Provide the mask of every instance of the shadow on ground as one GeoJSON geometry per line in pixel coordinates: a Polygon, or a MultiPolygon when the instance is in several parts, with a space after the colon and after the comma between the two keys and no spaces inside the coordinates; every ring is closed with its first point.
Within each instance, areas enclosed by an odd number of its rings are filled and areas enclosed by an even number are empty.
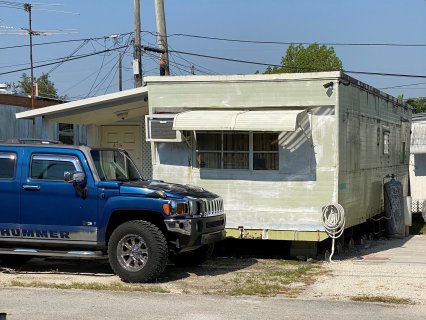
{"type": "MultiPolygon", "coordinates": [[[[212,258],[200,266],[192,267],[180,267],[170,263],[164,272],[158,280],[159,283],[182,280],[192,275],[205,276],[223,275],[248,268],[256,264],[259,259],[295,260],[289,256],[291,241],[284,241],[245,239],[227,239],[217,244],[212,258]]],[[[0,272],[20,274],[51,274],[74,275],[101,278],[116,277],[110,267],[107,259],[86,260],[78,259],[46,258],[35,258],[17,268],[0,268],[0,272]]],[[[333,258],[337,260],[354,259],[362,259],[362,255],[379,252],[383,250],[402,246],[412,237],[395,238],[377,237],[372,240],[362,243],[359,236],[351,246],[343,242],[333,258]]],[[[421,215],[413,215],[413,226],[410,231],[411,234],[424,234],[426,227],[421,215]]],[[[315,260],[325,260],[326,251],[331,251],[331,241],[327,240],[320,244],[318,254],[315,260]]]]}

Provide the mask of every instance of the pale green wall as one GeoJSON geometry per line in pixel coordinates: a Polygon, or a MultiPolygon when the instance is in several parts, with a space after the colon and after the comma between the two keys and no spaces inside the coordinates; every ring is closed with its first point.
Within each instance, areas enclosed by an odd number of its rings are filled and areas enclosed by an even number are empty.
{"type": "MultiPolygon", "coordinates": [[[[155,83],[148,82],[149,92],[150,113],[165,112],[177,112],[193,108],[201,109],[220,108],[228,109],[243,108],[266,108],[292,109],[299,108],[308,110],[312,132],[308,132],[309,140],[300,133],[301,138],[306,140],[304,144],[297,145],[304,148],[297,157],[291,157],[297,150],[285,148],[286,140],[282,141],[280,155],[281,161],[286,161],[287,169],[280,172],[270,172],[227,170],[212,170],[195,168],[187,163],[195,164],[195,149],[191,142],[185,143],[155,143],[153,174],[155,179],[199,185],[222,196],[224,200],[227,217],[227,228],[235,228],[242,226],[246,229],[305,230],[322,230],[321,207],[337,199],[337,178],[336,165],[337,133],[334,106],[336,102],[336,92],[325,89],[322,84],[330,80],[318,79],[313,80],[265,81],[261,75],[258,81],[205,82],[155,83]],[[307,173],[301,175],[289,172],[289,168],[293,167],[295,171],[301,161],[305,161],[309,154],[313,155],[311,165],[307,173]]],[[[287,135],[286,139],[295,139],[287,135]]]]}
{"type": "MultiPolygon", "coordinates": [[[[232,170],[210,170],[195,168],[195,149],[191,139],[186,143],[154,143],[153,167],[154,178],[202,186],[224,197],[228,228],[263,229],[310,231],[323,230],[321,208],[332,202],[338,202],[343,205],[347,219],[347,227],[363,222],[369,217],[381,212],[383,208],[383,176],[395,173],[404,185],[404,196],[407,190],[410,121],[402,123],[401,119],[411,119],[411,111],[402,107],[389,97],[352,79],[350,87],[338,83],[339,73],[327,73],[322,76],[290,75],[285,79],[286,75],[271,76],[189,77],[168,78],[165,82],[157,78],[149,82],[150,114],[161,112],[179,112],[191,109],[230,109],[242,108],[267,110],[271,108],[287,109],[306,109],[309,115],[308,141],[310,148],[306,143],[296,151],[284,147],[280,148],[280,172],[256,172],[232,170]],[[383,156],[383,127],[390,128],[390,156],[383,156]],[[293,175],[289,172],[293,168],[296,172],[302,161],[312,163],[304,175],[293,175]],[[406,163],[401,163],[401,141],[406,141],[406,163]],[[377,145],[377,127],[381,128],[379,145],[377,145]],[[327,90],[323,85],[331,81],[335,83],[327,90]],[[313,159],[308,161],[311,149],[313,159]]],[[[299,141],[297,137],[286,134],[285,138],[299,141]]]]}
{"type": "MultiPolygon", "coordinates": [[[[257,81],[254,75],[248,80],[242,80],[238,81],[231,77],[223,77],[227,80],[221,81],[207,81],[208,77],[199,77],[200,81],[181,82],[172,82],[173,76],[169,82],[149,82],[149,77],[147,80],[149,87],[149,102],[150,112],[155,109],[155,112],[168,111],[199,108],[242,108],[289,107],[306,107],[313,106],[334,105],[336,98],[334,94],[329,97],[326,90],[322,85],[330,80],[324,79],[317,79],[310,81],[301,79],[297,80],[266,80],[265,76],[258,76],[257,81]]],[[[242,75],[240,79],[245,79],[242,75]]],[[[185,77],[177,77],[180,79],[185,77]]]]}
{"type": "Polygon", "coordinates": [[[411,111],[395,102],[384,97],[353,85],[348,87],[341,85],[339,89],[339,202],[345,208],[346,222],[347,227],[363,222],[368,218],[383,212],[383,178],[389,174],[396,174],[398,179],[403,183],[403,194],[407,196],[408,186],[408,172],[410,129],[410,122],[400,121],[403,119],[411,121],[411,111]],[[390,129],[390,155],[383,155],[383,128],[390,129]],[[406,161],[402,162],[402,141],[406,141],[406,161]]]}

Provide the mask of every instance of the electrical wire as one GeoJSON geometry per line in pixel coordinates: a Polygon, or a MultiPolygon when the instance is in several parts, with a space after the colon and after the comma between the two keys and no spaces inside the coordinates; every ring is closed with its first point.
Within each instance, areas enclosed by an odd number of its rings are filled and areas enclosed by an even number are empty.
{"type": "MultiPolygon", "coordinates": [[[[333,46],[383,46],[406,47],[426,47],[426,44],[417,44],[395,43],[352,43],[330,42],[299,42],[297,41],[293,42],[271,41],[247,40],[216,37],[190,34],[180,33],[173,34],[169,34],[166,38],[177,37],[186,37],[210,40],[241,43],[259,44],[284,45],[298,44],[307,45],[316,44],[320,45],[333,46]]],[[[158,33],[149,31],[143,31],[154,36],[158,36],[158,33]]]]}
{"type": "MultiPolygon", "coordinates": [[[[87,95],[88,96],[90,95],[95,84],[102,70],[105,60],[105,56],[104,54],[102,60],[101,65],[98,69],[98,72],[93,83],[92,84],[87,95]]],[[[104,41],[104,47],[106,50],[106,44],[104,41]]]]}
{"type": "MultiPolygon", "coordinates": [[[[91,73],[87,76],[81,80],[77,82],[77,83],[65,90],[63,91],[67,92],[72,89],[73,89],[87,80],[99,71],[97,70],[95,70],[95,71],[91,73]]],[[[111,58],[109,61],[104,64],[104,66],[108,65],[109,64],[113,61],[115,60],[115,58],[111,58]]]]}
{"type": "Polygon", "coordinates": [[[331,253],[329,257],[329,261],[332,262],[332,258],[334,254],[335,248],[335,239],[336,239],[343,235],[345,223],[345,215],[343,207],[337,203],[331,203],[323,208],[322,213],[323,223],[325,230],[328,235],[332,240],[332,246],[331,253]]]}
{"type": "MultiPolygon", "coordinates": [[[[175,50],[168,51],[173,52],[200,57],[201,57],[226,61],[244,63],[248,64],[268,66],[277,67],[283,67],[283,65],[271,64],[260,62],[249,61],[222,57],[207,55],[195,53],[179,51],[175,50]]],[[[399,74],[391,73],[371,72],[363,71],[341,70],[346,73],[361,74],[367,75],[386,76],[400,77],[421,78],[426,78],[426,75],[399,74]]]]}
{"type": "MultiPolygon", "coordinates": [[[[110,36],[104,36],[100,37],[95,37],[89,38],[75,39],[56,41],[47,42],[39,43],[34,43],[33,46],[39,46],[57,44],[64,43],[77,42],[84,41],[99,40],[106,39],[110,39],[110,36]]],[[[12,49],[17,48],[28,47],[31,45],[27,44],[23,44],[25,45],[16,45],[12,46],[0,47],[0,50],[12,49]]],[[[123,35],[121,36],[129,35],[133,34],[133,32],[128,32],[120,35],[123,35]]]]}
{"type": "MultiPolygon", "coordinates": [[[[86,45],[88,41],[85,41],[82,43],[67,56],[66,58],[69,58],[73,56],[81,49],[86,45]]],[[[50,69],[47,73],[50,74],[62,65],[65,61],[62,61],[62,62],[56,65],[50,69]]]]}
{"type": "Polygon", "coordinates": [[[368,75],[385,76],[400,77],[419,78],[426,78],[426,75],[421,75],[403,74],[386,73],[376,72],[359,71],[343,70],[346,73],[361,74],[368,75]]]}
{"type": "MultiPolygon", "coordinates": [[[[57,62],[46,63],[44,64],[34,66],[33,68],[39,68],[56,64],[63,61],[68,62],[66,61],[71,61],[80,59],[105,53],[115,51],[124,48],[128,46],[122,46],[111,49],[110,49],[94,52],[91,53],[78,56],[69,58],[60,58],[61,61],[57,62]]],[[[10,74],[13,73],[30,70],[30,68],[21,68],[23,69],[19,69],[0,73],[0,75],[10,74]]]]}
{"type": "MultiPolygon", "coordinates": [[[[108,86],[105,90],[104,94],[106,94],[109,89],[111,86],[112,82],[116,75],[119,69],[119,66],[116,67],[118,68],[116,68],[114,73],[113,76],[112,76],[108,86]]],[[[130,47],[127,47],[124,52],[124,54],[125,54],[127,50],[130,47]]],[[[118,60],[117,63],[118,65],[118,60]]]]}
{"type": "MultiPolygon", "coordinates": [[[[177,56],[184,61],[188,63],[190,68],[193,66],[196,67],[194,66],[199,67],[194,69],[202,73],[207,74],[219,74],[215,72],[204,67],[194,63],[183,57],[182,55],[177,53],[177,56]],[[201,69],[207,70],[206,71],[202,71],[201,69]],[[200,69],[198,68],[202,68],[200,69]]],[[[168,44],[169,49],[174,50],[169,43],[169,46],[168,44]]],[[[168,52],[171,53],[170,51],[168,52]]]]}
{"type": "MultiPolygon", "coordinates": [[[[414,86],[419,85],[426,84],[426,82],[421,82],[419,83],[408,84],[402,85],[398,85],[389,87],[379,88],[380,90],[391,89],[405,87],[414,86]]],[[[413,89],[417,89],[419,88],[415,88],[413,89]]]]}

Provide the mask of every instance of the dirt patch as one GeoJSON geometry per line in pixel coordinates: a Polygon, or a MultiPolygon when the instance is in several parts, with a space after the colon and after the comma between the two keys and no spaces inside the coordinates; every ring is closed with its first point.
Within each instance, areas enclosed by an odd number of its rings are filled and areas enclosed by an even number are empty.
{"type": "Polygon", "coordinates": [[[400,239],[376,239],[365,248],[358,246],[352,249],[347,249],[339,256],[335,256],[333,263],[321,261],[317,262],[296,261],[288,260],[281,256],[266,257],[260,254],[249,256],[233,256],[216,257],[197,267],[178,267],[170,263],[157,282],[152,284],[125,284],[112,272],[107,260],[85,260],[45,259],[36,258],[19,268],[12,269],[0,268],[0,286],[30,286],[51,288],[136,291],[163,293],[176,293],[234,295],[249,295],[266,296],[283,295],[287,297],[307,299],[342,300],[356,300],[369,302],[426,304],[426,236],[418,235],[400,239]]]}
{"type": "Polygon", "coordinates": [[[281,294],[288,296],[294,296],[311,281],[314,275],[321,269],[320,264],[276,259],[232,258],[214,258],[197,267],[180,267],[170,264],[155,284],[134,284],[130,285],[122,283],[118,277],[114,275],[106,260],[90,261],[35,258],[19,268],[9,269],[4,268],[0,273],[0,286],[42,287],[76,289],[139,291],[174,293],[209,294],[250,295],[270,296],[281,294]]]}
{"type": "Polygon", "coordinates": [[[333,263],[324,263],[323,268],[328,272],[317,277],[315,282],[300,294],[299,298],[310,299],[339,300],[352,300],[368,302],[378,302],[398,304],[426,304],[426,236],[418,235],[404,238],[388,239],[384,238],[373,241],[368,249],[358,247],[352,250],[348,250],[341,255],[336,257],[333,263]]]}

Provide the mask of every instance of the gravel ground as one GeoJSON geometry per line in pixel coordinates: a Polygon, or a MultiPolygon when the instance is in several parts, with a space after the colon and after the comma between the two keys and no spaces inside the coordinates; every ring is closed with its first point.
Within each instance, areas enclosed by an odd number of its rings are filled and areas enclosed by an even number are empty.
{"type": "MultiPolygon", "coordinates": [[[[295,283],[298,295],[291,296],[302,299],[349,300],[359,297],[375,298],[384,296],[393,298],[404,299],[410,303],[426,305],[426,235],[421,235],[398,239],[379,239],[367,244],[368,248],[347,249],[339,256],[334,256],[334,263],[322,262],[322,272],[309,282],[295,283]]],[[[188,268],[180,268],[170,264],[156,284],[142,285],[147,287],[154,286],[163,288],[171,293],[204,294],[221,294],[223,287],[233,283],[237,273],[243,274],[269,271],[274,260],[251,258],[226,259],[225,264],[217,260],[198,267],[188,268]]],[[[65,284],[77,283],[110,285],[120,283],[119,278],[112,273],[107,261],[91,261],[48,259],[35,259],[18,269],[0,269],[0,287],[11,287],[13,282],[28,283],[65,284]]]]}
{"type": "Polygon", "coordinates": [[[344,300],[359,296],[372,297],[384,296],[410,300],[413,303],[426,305],[426,235],[417,235],[401,239],[382,239],[371,242],[369,248],[360,250],[353,249],[346,252],[331,263],[325,263],[325,267],[329,272],[319,276],[315,282],[307,288],[300,297],[330,300],[344,300]]]}

